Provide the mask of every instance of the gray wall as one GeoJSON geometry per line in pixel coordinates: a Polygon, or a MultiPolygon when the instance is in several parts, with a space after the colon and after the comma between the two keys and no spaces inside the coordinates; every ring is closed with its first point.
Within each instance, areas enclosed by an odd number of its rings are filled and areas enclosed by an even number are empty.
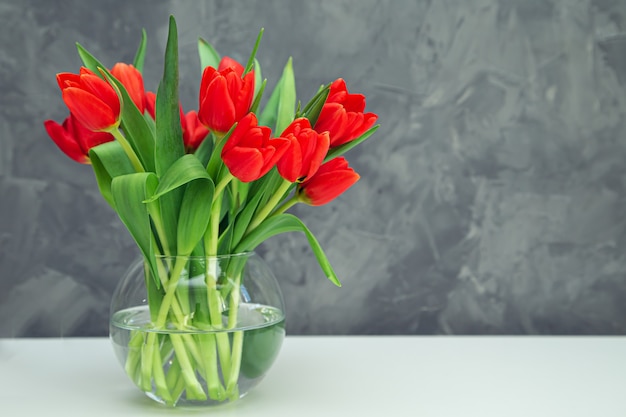
{"type": "Polygon", "coordinates": [[[341,76],[347,79],[351,90],[367,94],[369,110],[379,114],[382,127],[376,137],[347,155],[363,180],[336,202],[322,208],[297,207],[295,211],[320,238],[345,285],[338,290],[324,279],[302,235],[290,234],[271,239],[260,249],[280,279],[288,307],[288,332],[292,334],[618,334],[626,332],[626,139],[624,117],[626,110],[626,2],[619,0],[424,0],[216,1],[164,1],[0,0],[0,337],[106,335],[109,295],[137,251],[123,226],[99,196],[90,168],[73,163],[58,151],[41,126],[45,118],[64,119],[66,112],[53,76],[60,71],[75,71],[80,64],[73,45],[77,40],[107,64],[132,60],[141,27],[149,32],[146,86],[154,90],[160,75],[168,14],[176,15],[180,31],[182,101],[186,109],[195,107],[200,72],[195,43],[199,35],[212,41],[220,51],[244,61],[260,26],[266,29],[259,56],[265,75],[273,86],[288,55],[293,55],[299,95],[305,101],[317,86],[341,76]]]}

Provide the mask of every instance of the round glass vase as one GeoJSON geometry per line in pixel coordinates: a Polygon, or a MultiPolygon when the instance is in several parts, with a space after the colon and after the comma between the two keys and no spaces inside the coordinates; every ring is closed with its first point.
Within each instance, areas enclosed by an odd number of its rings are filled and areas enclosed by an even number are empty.
{"type": "Polygon", "coordinates": [[[221,404],[239,399],[260,382],[276,358],[285,335],[284,303],[276,278],[263,260],[254,253],[209,257],[158,257],[152,263],[142,259],[131,266],[117,286],[111,303],[110,336],[117,357],[130,379],[149,397],[167,406],[208,406],[221,404]]]}

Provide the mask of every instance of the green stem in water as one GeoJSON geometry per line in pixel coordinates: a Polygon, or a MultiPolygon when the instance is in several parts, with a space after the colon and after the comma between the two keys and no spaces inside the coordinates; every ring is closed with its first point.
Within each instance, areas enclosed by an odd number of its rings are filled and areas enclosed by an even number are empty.
{"type": "MultiPolygon", "coordinates": [[[[168,281],[165,296],[164,296],[154,325],[157,330],[164,326],[170,308],[175,296],[176,290],[180,276],[185,264],[185,258],[179,256],[176,260],[168,281]]],[[[158,349],[157,332],[149,332],[142,348],[141,359],[142,357],[141,370],[141,388],[145,391],[150,391],[152,377],[156,378],[160,375],[154,375],[153,371],[154,349],[158,349]]],[[[183,374],[188,376],[194,371],[188,361],[184,363],[181,359],[181,366],[183,374]],[[189,363],[189,369],[184,367],[189,363]]],[[[177,348],[177,357],[180,351],[177,348]]]]}
{"type": "Polygon", "coordinates": [[[137,172],[146,172],[142,164],[128,141],[117,128],[114,129],[110,131],[110,132],[114,137],[120,144],[128,157],[131,163],[137,172]]]}
{"type": "MultiPolygon", "coordinates": [[[[213,329],[223,329],[222,316],[222,300],[220,292],[217,287],[218,280],[217,249],[218,245],[220,213],[222,202],[222,194],[217,190],[222,190],[233,177],[229,174],[218,184],[211,210],[211,217],[208,230],[204,237],[205,249],[207,258],[206,271],[207,300],[209,311],[209,320],[210,324],[213,329]]],[[[206,357],[205,368],[207,372],[211,371],[214,377],[217,369],[218,355],[223,374],[226,375],[230,373],[230,343],[227,332],[219,332],[214,335],[216,343],[217,352],[217,356],[206,357]]],[[[219,397],[223,397],[224,388],[220,385],[212,387],[212,392],[219,397]]]]}
{"type": "Polygon", "coordinates": [[[201,385],[196,377],[193,367],[186,352],[184,344],[180,335],[172,333],[169,336],[174,348],[176,355],[181,367],[182,375],[186,385],[187,399],[206,400],[206,395],[201,385]]]}
{"type": "Polygon", "coordinates": [[[239,397],[239,392],[237,383],[240,370],[242,352],[243,344],[243,331],[238,331],[233,334],[233,338],[232,357],[233,359],[231,368],[230,373],[227,377],[228,379],[227,386],[226,390],[230,400],[233,401],[239,397]]]}
{"type": "Polygon", "coordinates": [[[173,401],[163,369],[163,360],[160,353],[161,353],[159,349],[154,349],[153,366],[153,374],[156,390],[157,395],[164,399],[168,404],[172,403],[173,401]]]}

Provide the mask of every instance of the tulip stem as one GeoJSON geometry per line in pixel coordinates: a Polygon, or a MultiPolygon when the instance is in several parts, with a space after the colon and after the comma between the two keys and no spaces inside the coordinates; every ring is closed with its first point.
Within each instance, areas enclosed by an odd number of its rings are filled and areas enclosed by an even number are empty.
{"type": "Polygon", "coordinates": [[[289,189],[293,183],[283,179],[282,183],[266,204],[253,218],[246,230],[246,235],[260,225],[277,205],[289,189]]]}
{"type": "MultiPolygon", "coordinates": [[[[224,176],[218,183],[215,188],[213,199],[213,203],[217,200],[218,196],[220,196],[225,187],[229,184],[234,177],[230,172],[229,170],[224,176]]],[[[213,211],[216,208],[212,208],[213,211]]]]}
{"type": "Polygon", "coordinates": [[[270,217],[273,216],[281,214],[290,208],[294,205],[299,202],[299,199],[297,195],[293,195],[290,199],[286,201],[273,212],[272,213],[270,217]]]}
{"type": "Polygon", "coordinates": [[[120,144],[128,157],[131,163],[137,172],[146,172],[142,164],[135,153],[127,139],[122,135],[118,128],[116,128],[112,130],[111,129],[111,133],[120,144]]]}

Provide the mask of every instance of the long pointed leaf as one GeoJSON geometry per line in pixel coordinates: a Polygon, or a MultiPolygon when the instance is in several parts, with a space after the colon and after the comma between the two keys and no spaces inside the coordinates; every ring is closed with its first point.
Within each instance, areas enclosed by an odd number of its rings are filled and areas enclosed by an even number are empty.
{"type": "Polygon", "coordinates": [[[143,72],[147,43],[147,34],[145,29],[142,29],[142,34],[141,41],[136,53],[133,63],[134,67],[141,72],[143,72]]]}
{"type": "Polygon", "coordinates": [[[309,120],[312,126],[314,126],[318,119],[321,112],[322,108],[325,103],[330,91],[330,84],[320,90],[311,100],[305,107],[302,112],[301,115],[309,120]]]}
{"type": "Polygon", "coordinates": [[[246,203],[244,207],[239,213],[236,218],[233,232],[232,243],[236,246],[242,238],[253,216],[256,211],[260,201],[263,196],[263,192],[258,192],[246,203]]]}
{"type": "Polygon", "coordinates": [[[201,72],[208,66],[212,66],[214,68],[218,68],[220,60],[220,56],[217,52],[212,45],[202,38],[198,38],[198,51],[201,64],[201,72]]]}
{"type": "MultiPolygon", "coordinates": [[[[157,186],[158,180],[154,173],[131,173],[133,174],[124,175],[113,178],[111,185],[111,190],[117,213],[124,224],[137,244],[144,257],[149,263],[153,271],[153,276],[157,277],[154,258],[153,238],[149,213],[147,205],[142,202],[149,196],[152,195],[157,186]]],[[[157,282],[157,287],[161,284],[157,282]]]]}
{"type": "Polygon", "coordinates": [[[294,120],[295,115],[296,93],[296,87],[291,56],[284,68],[280,81],[281,85],[280,90],[280,94],[277,111],[275,134],[277,135],[281,134],[286,127],[294,120]]]}
{"type": "Polygon", "coordinates": [[[255,62],[256,53],[258,49],[261,40],[264,32],[264,28],[261,28],[257,37],[256,41],[245,68],[244,73],[244,74],[249,72],[253,67],[255,62]]]}
{"type": "Polygon", "coordinates": [[[255,85],[255,100],[257,100],[261,86],[263,83],[264,85],[263,80],[261,67],[259,62],[255,57],[254,61],[254,65],[255,85]]]}
{"type": "Polygon", "coordinates": [[[287,232],[298,231],[303,232],[307,238],[309,244],[315,255],[322,270],[330,281],[337,286],[342,286],[337,277],[324,252],[316,238],[300,219],[290,214],[285,214],[276,215],[268,218],[264,221],[238,244],[235,250],[235,253],[252,250],[261,243],[267,239],[278,234],[287,232]]]}
{"type": "Polygon", "coordinates": [[[149,196],[147,202],[153,201],[173,190],[194,180],[199,179],[211,179],[204,168],[202,164],[195,155],[189,154],[178,159],[162,177],[158,186],[153,195],[149,196]]]}
{"type": "MultiPolygon", "coordinates": [[[[267,80],[265,79],[259,84],[261,85],[257,87],[258,89],[252,104],[250,108],[250,112],[256,113],[260,104],[265,88],[267,80]]],[[[255,86],[257,85],[256,83],[255,86]]]]}
{"type": "Polygon", "coordinates": [[[325,162],[337,157],[343,154],[354,147],[361,143],[370,137],[381,125],[375,125],[363,134],[358,138],[352,141],[346,143],[330,150],[325,158],[325,162]]]}
{"type": "Polygon", "coordinates": [[[121,145],[116,141],[112,141],[97,146],[90,149],[89,154],[92,165],[99,189],[105,200],[115,209],[115,205],[111,191],[111,183],[113,179],[118,176],[133,173],[135,171],[130,161],[127,157],[121,145]]]}
{"type": "Polygon", "coordinates": [[[203,178],[191,182],[186,186],[179,214],[177,236],[177,247],[180,255],[190,255],[202,238],[207,228],[210,219],[211,213],[209,209],[213,196],[214,190],[214,184],[209,178],[203,178]]]}
{"type": "Polygon", "coordinates": [[[175,19],[171,15],[169,25],[169,31],[166,49],[163,78],[157,91],[156,108],[156,128],[155,163],[156,172],[159,176],[166,172],[174,162],[184,155],[184,149],[180,117],[178,90],[178,39],[175,19]]]}
{"type": "Polygon", "coordinates": [[[279,80],[275,87],[258,119],[259,121],[259,125],[261,125],[269,127],[273,130],[275,130],[277,115],[278,106],[281,88],[281,80],[279,80]]]}

